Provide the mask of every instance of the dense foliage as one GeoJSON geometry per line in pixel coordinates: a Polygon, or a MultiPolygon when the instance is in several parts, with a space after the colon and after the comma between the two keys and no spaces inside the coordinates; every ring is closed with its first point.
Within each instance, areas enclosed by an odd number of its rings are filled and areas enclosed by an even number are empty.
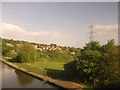
{"type": "Polygon", "coordinates": [[[86,46],[81,50],[81,54],[80,56],[76,58],[77,59],[73,61],[66,64],[65,64],[64,68],[68,75],[70,76],[70,75],[74,77],[74,76],[80,78],[78,79],[83,79],[84,82],[87,83],[94,85],[101,84],[105,85],[104,84],[109,82],[112,81],[117,80],[119,75],[118,64],[118,49],[117,44],[116,46],[114,40],[109,40],[107,44],[101,46],[98,41],[92,41],[86,44],[86,46]]]}
{"type": "Polygon", "coordinates": [[[19,47],[18,55],[13,59],[16,61],[21,62],[25,62],[30,63],[31,62],[35,62],[37,58],[37,51],[32,44],[24,43],[26,44],[21,45],[20,49],[19,47]]]}
{"type": "Polygon", "coordinates": [[[65,62],[73,60],[74,58],[69,51],[65,50],[63,51],[53,50],[55,51],[52,50],[50,51],[38,51],[38,61],[47,61],[45,60],[50,61],[57,61],[62,62],[67,61],[65,62]]]}
{"type": "Polygon", "coordinates": [[[55,44],[49,44],[51,45],[43,44],[32,43],[25,41],[17,41],[10,39],[11,40],[7,39],[2,39],[2,55],[6,57],[10,57],[11,58],[15,60],[13,61],[22,62],[35,62],[48,61],[52,61],[67,62],[74,60],[74,58],[76,58],[79,54],[80,56],[80,49],[78,48],[70,47],[66,47],[58,46],[55,44]],[[35,48],[36,44],[39,47],[46,48],[48,46],[57,48],[55,47],[63,48],[60,50],[42,50],[42,51],[35,48]],[[34,56],[35,58],[35,59],[33,58],[34,56]],[[26,60],[23,59],[27,58],[26,59],[26,60]]]}

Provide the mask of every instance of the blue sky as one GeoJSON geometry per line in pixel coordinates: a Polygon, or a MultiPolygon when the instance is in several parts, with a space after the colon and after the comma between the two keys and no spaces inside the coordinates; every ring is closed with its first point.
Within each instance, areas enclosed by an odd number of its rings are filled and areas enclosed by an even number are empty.
{"type": "Polygon", "coordinates": [[[47,3],[39,2],[11,2],[5,2],[3,3],[2,4],[2,21],[3,23],[2,28],[3,32],[2,37],[9,38],[11,38],[19,40],[26,40],[41,43],[48,43],[46,44],[55,43],[59,45],[66,46],[68,46],[81,47],[85,45],[85,43],[89,41],[89,33],[87,33],[91,30],[88,28],[92,23],[95,27],[93,28],[94,34],[94,39],[100,41],[101,45],[107,42],[107,40],[111,39],[115,39],[117,44],[118,36],[117,30],[118,16],[118,6],[117,2],[101,2],[97,3],[93,2],[84,2],[86,3],[80,2],[60,2],[62,3],[54,2],[45,2],[47,3]]]}

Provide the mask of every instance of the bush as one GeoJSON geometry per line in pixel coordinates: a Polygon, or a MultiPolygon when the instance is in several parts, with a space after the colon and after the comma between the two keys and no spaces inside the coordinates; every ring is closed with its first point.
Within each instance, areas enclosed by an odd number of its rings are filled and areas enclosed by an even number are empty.
{"type": "Polygon", "coordinates": [[[36,61],[37,53],[36,49],[35,48],[32,44],[24,43],[26,44],[23,44],[20,48],[18,55],[14,58],[14,61],[23,62],[30,63],[31,62],[35,62],[36,61]]]}
{"type": "Polygon", "coordinates": [[[100,42],[92,41],[90,42],[86,44],[86,45],[81,51],[81,56],[79,56],[76,60],[69,63],[65,65],[64,70],[65,68],[65,72],[74,77],[78,77],[83,78],[85,83],[94,85],[94,86],[98,84],[98,83],[102,83],[104,87],[105,82],[108,81],[106,82],[117,80],[119,75],[118,74],[118,66],[117,64],[118,56],[117,56],[118,54],[116,45],[115,45],[113,40],[111,40],[105,45],[102,46],[98,43],[100,42]]]}
{"type": "Polygon", "coordinates": [[[12,50],[7,52],[3,55],[7,57],[15,58],[17,54],[14,50],[12,50]]]}
{"type": "Polygon", "coordinates": [[[62,51],[54,50],[50,50],[52,51],[38,51],[37,54],[37,58],[38,60],[36,61],[42,61],[42,59],[44,59],[48,61],[52,61],[65,62],[71,61],[75,58],[69,53],[70,52],[66,50],[62,51]]]}
{"type": "Polygon", "coordinates": [[[75,76],[73,77],[78,76],[77,74],[77,70],[76,61],[72,61],[68,63],[67,62],[64,66],[65,72],[69,77],[75,76]]]}

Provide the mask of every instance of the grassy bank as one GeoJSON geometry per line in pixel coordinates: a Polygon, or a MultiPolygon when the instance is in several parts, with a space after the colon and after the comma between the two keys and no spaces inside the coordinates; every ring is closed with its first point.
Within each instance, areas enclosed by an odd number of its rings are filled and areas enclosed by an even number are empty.
{"type": "MultiPolygon", "coordinates": [[[[47,82],[49,82],[57,85],[62,87],[70,89],[72,88],[76,89],[75,88],[79,90],[79,89],[82,90],[83,87],[87,87],[83,84],[80,84],[79,82],[79,84],[74,82],[63,80],[60,79],[60,77],[63,73],[62,72],[59,72],[59,73],[60,74],[61,73],[61,75],[58,75],[59,76],[59,79],[56,79],[50,78],[52,77],[48,74],[48,70],[50,69],[45,69],[42,67],[41,69],[37,69],[36,67],[31,66],[31,64],[23,63],[18,63],[10,62],[10,60],[6,59],[2,60],[4,59],[1,60],[10,66],[16,69],[31,75],[38,78],[45,80],[47,82]]],[[[58,73],[56,70],[53,74],[58,73]]],[[[59,71],[63,71],[64,70],[61,70],[59,71]]]]}
{"type": "Polygon", "coordinates": [[[33,72],[43,75],[48,76],[55,79],[60,79],[65,80],[66,78],[64,74],[64,70],[63,67],[65,63],[66,62],[43,62],[29,63],[30,64],[26,63],[21,63],[11,62],[21,68],[23,68],[31,72],[33,72]]]}
{"type": "Polygon", "coordinates": [[[37,63],[33,63],[29,66],[37,67],[38,68],[42,68],[51,69],[60,70],[64,70],[64,64],[67,62],[35,62],[37,63]]]}

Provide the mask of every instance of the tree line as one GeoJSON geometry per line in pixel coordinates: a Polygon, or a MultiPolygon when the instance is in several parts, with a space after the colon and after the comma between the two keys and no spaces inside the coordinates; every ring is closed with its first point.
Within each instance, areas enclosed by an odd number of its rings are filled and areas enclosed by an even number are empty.
{"type": "MultiPolygon", "coordinates": [[[[68,62],[72,60],[79,55],[80,51],[80,48],[69,47],[65,47],[59,46],[63,48],[63,50],[44,50],[42,51],[35,49],[35,45],[41,46],[40,45],[47,47],[46,46],[48,45],[46,44],[40,44],[32,43],[25,41],[17,41],[10,39],[11,40],[7,39],[2,39],[2,55],[6,57],[10,57],[14,60],[13,61],[19,62],[30,63],[44,61],[55,61],[64,62],[68,62]],[[76,54],[71,54],[74,52],[76,54]]],[[[54,45],[58,46],[56,44],[52,44],[50,45],[54,45]]]]}

